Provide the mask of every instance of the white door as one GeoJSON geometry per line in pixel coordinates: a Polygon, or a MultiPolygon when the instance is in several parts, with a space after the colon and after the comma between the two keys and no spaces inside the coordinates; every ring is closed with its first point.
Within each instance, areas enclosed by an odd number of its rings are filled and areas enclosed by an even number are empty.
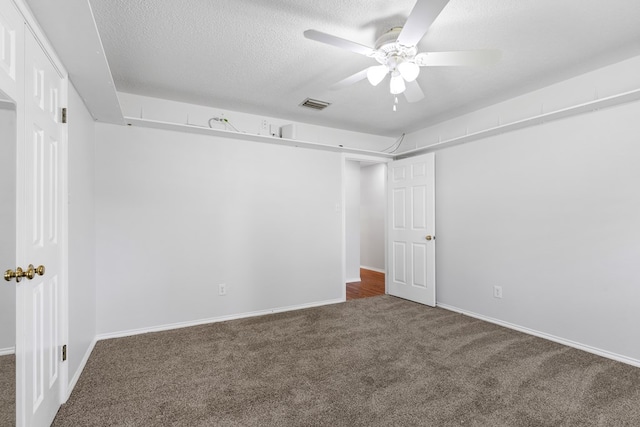
{"type": "Polygon", "coordinates": [[[33,426],[49,426],[56,414],[61,402],[60,386],[61,382],[61,308],[63,286],[62,267],[64,239],[62,224],[63,153],[64,127],[61,122],[61,111],[60,102],[63,95],[64,80],[29,30],[25,30],[25,48],[24,145],[18,152],[18,167],[23,169],[18,174],[18,189],[22,185],[24,197],[22,203],[23,211],[19,213],[18,242],[23,247],[18,252],[18,261],[24,269],[28,264],[45,266],[45,273],[30,280],[22,280],[17,287],[17,336],[16,358],[18,373],[18,425],[33,426]]]}
{"type": "Polygon", "coordinates": [[[435,153],[428,154],[392,162],[388,164],[388,213],[387,288],[389,294],[431,306],[436,305],[435,275],[435,153]]]}
{"type": "MultiPolygon", "coordinates": [[[[16,149],[21,138],[17,132],[21,132],[22,114],[16,106],[23,96],[23,36],[24,22],[11,0],[0,0],[0,99],[0,140],[0,157],[3,162],[0,174],[0,193],[3,197],[0,209],[0,271],[13,270],[17,268],[16,235],[16,211],[17,189],[16,174],[17,170],[16,159],[16,149]]],[[[16,344],[16,282],[1,280],[0,303],[0,355],[15,353],[16,344]]],[[[10,401],[9,393],[16,393],[13,387],[0,390],[2,404],[10,401]]],[[[15,372],[6,374],[12,377],[0,378],[6,384],[15,385],[15,372]]],[[[15,420],[15,405],[0,408],[5,415],[13,412],[13,420],[15,420]]]]}

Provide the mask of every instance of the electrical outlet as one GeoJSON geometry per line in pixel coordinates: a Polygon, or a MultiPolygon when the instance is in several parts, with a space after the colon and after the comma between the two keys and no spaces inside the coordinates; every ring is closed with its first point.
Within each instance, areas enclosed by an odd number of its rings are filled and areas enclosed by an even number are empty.
{"type": "Polygon", "coordinates": [[[226,296],[227,292],[227,285],[225,284],[219,284],[219,296],[226,296]]]}
{"type": "Polygon", "coordinates": [[[493,294],[494,298],[499,298],[501,299],[503,297],[502,288],[501,286],[494,286],[493,289],[493,294]]]}

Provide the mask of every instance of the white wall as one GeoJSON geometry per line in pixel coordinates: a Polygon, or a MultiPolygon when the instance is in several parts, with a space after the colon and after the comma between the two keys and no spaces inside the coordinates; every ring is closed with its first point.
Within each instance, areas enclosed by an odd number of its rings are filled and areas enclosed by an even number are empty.
{"type": "Polygon", "coordinates": [[[342,193],[341,180],[342,160],[340,154],[214,137],[142,128],[97,124],[96,131],[97,330],[100,335],[299,305],[340,300],[343,296],[342,267],[342,213],[339,209],[342,193]],[[218,296],[218,285],[224,283],[228,287],[226,296],[218,296]]]}
{"type": "MultiPolygon", "coordinates": [[[[4,160],[0,171],[0,193],[3,201],[0,205],[0,272],[4,273],[7,268],[16,269],[16,202],[16,115],[15,110],[8,109],[8,105],[0,103],[0,159],[4,160]]],[[[11,351],[15,346],[15,305],[16,301],[15,292],[15,280],[9,283],[2,280],[0,287],[0,354],[11,351]]]]}
{"type": "Polygon", "coordinates": [[[75,89],[71,84],[69,90],[68,150],[69,210],[69,282],[68,289],[69,311],[69,331],[68,354],[70,381],[79,373],[80,365],[87,352],[91,349],[96,336],[96,282],[95,269],[96,265],[95,252],[94,170],[95,166],[95,124],[75,89]]]}
{"type": "Polygon", "coordinates": [[[360,225],[361,229],[360,240],[360,264],[364,268],[380,271],[385,271],[385,222],[386,200],[386,164],[382,163],[361,168],[360,174],[361,181],[360,204],[360,225]]]}
{"type": "Polygon", "coordinates": [[[640,289],[640,142],[640,103],[636,102],[537,126],[436,152],[437,282],[439,303],[510,323],[632,359],[640,364],[640,341],[638,337],[640,289]],[[503,286],[503,299],[492,298],[493,285],[503,286]]]}
{"type": "Polygon", "coordinates": [[[360,163],[355,161],[347,161],[345,163],[345,216],[346,240],[345,245],[346,257],[346,279],[347,283],[360,281],[360,181],[360,163]]]}

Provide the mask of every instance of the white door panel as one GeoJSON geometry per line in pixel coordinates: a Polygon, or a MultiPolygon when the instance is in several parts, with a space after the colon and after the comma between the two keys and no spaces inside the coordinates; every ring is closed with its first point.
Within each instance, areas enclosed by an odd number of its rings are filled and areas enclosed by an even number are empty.
{"type": "Polygon", "coordinates": [[[432,153],[388,163],[389,212],[388,249],[389,259],[387,263],[391,270],[387,277],[387,286],[389,294],[425,304],[435,307],[435,175],[435,155],[432,153]]]}
{"type": "Polygon", "coordinates": [[[18,418],[24,426],[49,426],[60,405],[60,381],[61,347],[60,338],[61,270],[63,251],[60,237],[62,200],[61,179],[63,128],[60,122],[61,113],[60,99],[63,88],[63,79],[30,31],[25,31],[25,93],[24,97],[25,129],[23,161],[18,163],[24,166],[23,178],[24,198],[24,235],[25,246],[21,264],[45,265],[46,270],[44,276],[37,276],[32,280],[22,280],[18,286],[18,326],[21,331],[21,345],[17,347],[17,363],[23,377],[18,386],[23,408],[18,418]]]}

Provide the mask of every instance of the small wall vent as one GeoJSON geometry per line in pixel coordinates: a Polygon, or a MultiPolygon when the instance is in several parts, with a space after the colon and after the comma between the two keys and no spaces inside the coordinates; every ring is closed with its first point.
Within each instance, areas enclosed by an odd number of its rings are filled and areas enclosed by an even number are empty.
{"type": "Polygon", "coordinates": [[[300,104],[299,105],[301,106],[320,111],[331,105],[331,103],[314,99],[308,98],[307,98],[300,104]]]}

